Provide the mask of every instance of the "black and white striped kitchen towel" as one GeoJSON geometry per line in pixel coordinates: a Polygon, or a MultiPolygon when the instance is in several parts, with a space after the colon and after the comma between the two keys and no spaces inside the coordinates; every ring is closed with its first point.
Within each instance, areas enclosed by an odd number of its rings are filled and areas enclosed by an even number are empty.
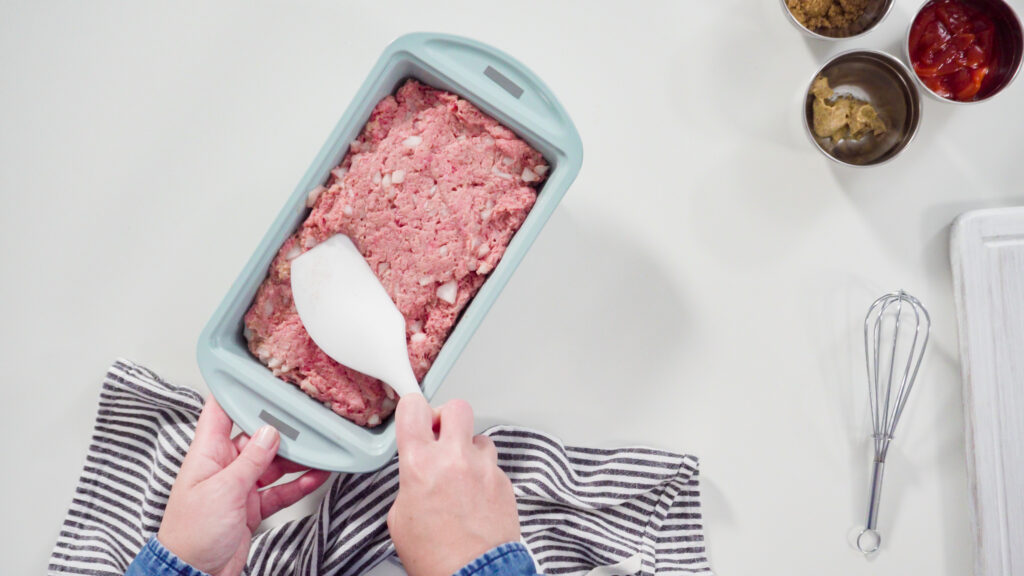
{"type": "MultiPolygon", "coordinates": [[[[509,474],[516,491],[524,541],[545,574],[582,574],[593,570],[604,575],[641,574],[710,573],[705,547],[699,501],[697,458],[644,448],[598,449],[567,447],[546,434],[502,425],[486,432],[498,447],[500,466],[509,474]]],[[[103,385],[95,427],[83,472],[50,560],[49,574],[121,575],[148,538],[158,530],[166,500],[192,436],[204,401],[197,391],[167,384],[151,371],[121,359],[110,368],[103,385]]],[[[372,474],[337,474],[316,513],[255,536],[247,569],[249,575],[360,575],[395,553],[386,528],[386,514],[397,491],[397,461],[372,474]]]]}

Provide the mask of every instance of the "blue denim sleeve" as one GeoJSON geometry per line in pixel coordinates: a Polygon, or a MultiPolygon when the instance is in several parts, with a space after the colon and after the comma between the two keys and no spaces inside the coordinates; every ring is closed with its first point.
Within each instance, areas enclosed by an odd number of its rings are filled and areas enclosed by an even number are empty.
{"type": "Polygon", "coordinates": [[[194,568],[180,559],[161,544],[155,536],[150,538],[126,571],[125,576],[209,576],[208,574],[194,568]]]}
{"type": "Polygon", "coordinates": [[[481,556],[458,571],[454,576],[538,576],[534,563],[525,546],[517,541],[500,545],[481,556]]]}

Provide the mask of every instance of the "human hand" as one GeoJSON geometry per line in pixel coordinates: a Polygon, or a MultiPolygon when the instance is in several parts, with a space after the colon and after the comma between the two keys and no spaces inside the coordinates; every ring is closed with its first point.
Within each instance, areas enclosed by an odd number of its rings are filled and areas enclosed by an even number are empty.
{"type": "Polygon", "coordinates": [[[162,545],[188,564],[214,576],[234,576],[240,574],[246,562],[252,534],[262,520],[291,505],[318,488],[330,476],[327,472],[312,470],[287,483],[262,490],[288,473],[297,472],[307,468],[275,456],[280,442],[278,431],[266,425],[251,438],[243,434],[230,438],[232,422],[211,394],[205,405],[199,420],[194,438],[171,491],[157,538],[162,545]]]}
{"type": "Polygon", "coordinates": [[[390,534],[402,563],[410,576],[450,576],[467,564],[498,545],[520,540],[520,531],[515,498],[510,480],[497,465],[497,453],[493,442],[486,436],[473,436],[473,412],[466,402],[459,400],[450,401],[435,412],[420,394],[402,396],[396,411],[397,437],[399,456],[399,492],[387,518],[390,534]]]}

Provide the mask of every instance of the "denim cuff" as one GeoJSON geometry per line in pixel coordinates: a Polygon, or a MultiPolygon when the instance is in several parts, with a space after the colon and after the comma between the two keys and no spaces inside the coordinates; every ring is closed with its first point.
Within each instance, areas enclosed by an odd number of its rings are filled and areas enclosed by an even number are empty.
{"type": "Polygon", "coordinates": [[[454,576],[533,576],[537,574],[534,563],[525,546],[519,542],[511,542],[498,546],[482,555],[459,570],[454,576]]]}
{"type": "Polygon", "coordinates": [[[208,574],[193,567],[182,560],[165,547],[153,536],[148,541],[133,561],[124,576],[209,576],[208,574]]]}

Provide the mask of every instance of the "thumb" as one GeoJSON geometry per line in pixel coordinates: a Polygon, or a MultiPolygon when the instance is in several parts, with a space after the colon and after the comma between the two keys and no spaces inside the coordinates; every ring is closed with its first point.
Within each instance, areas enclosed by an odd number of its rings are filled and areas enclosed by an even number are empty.
{"type": "Polygon", "coordinates": [[[280,440],[278,431],[270,426],[263,426],[245,445],[236,459],[223,470],[223,475],[249,489],[256,484],[258,479],[265,473],[274,460],[280,440]]]}

